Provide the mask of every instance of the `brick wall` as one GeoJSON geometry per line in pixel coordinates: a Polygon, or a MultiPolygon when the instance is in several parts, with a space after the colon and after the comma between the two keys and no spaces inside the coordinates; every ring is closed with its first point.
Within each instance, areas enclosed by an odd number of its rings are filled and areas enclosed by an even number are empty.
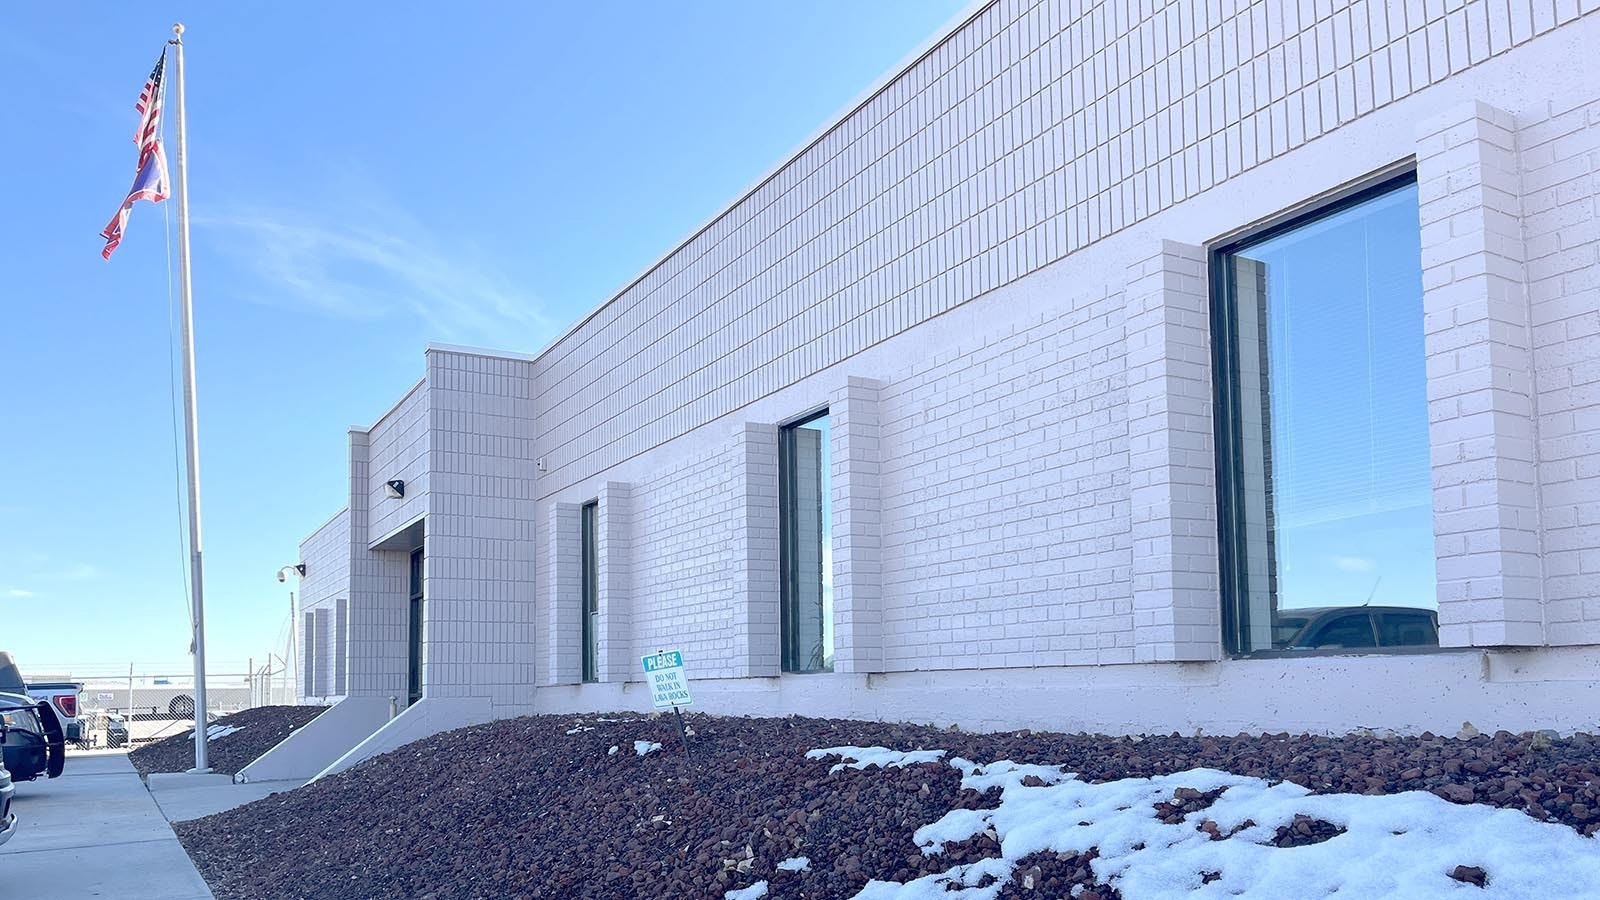
{"type": "MultiPolygon", "coordinates": [[[[298,560],[306,565],[306,574],[296,582],[292,578],[284,587],[297,593],[297,607],[303,613],[296,617],[299,684],[297,690],[302,698],[310,696],[305,689],[305,675],[308,671],[307,660],[312,653],[312,644],[306,632],[306,616],[322,609],[333,609],[337,601],[348,597],[350,566],[349,510],[342,510],[301,542],[298,560]]],[[[337,654],[334,634],[326,634],[320,644],[320,655],[330,658],[337,654]]]]}
{"type": "Polygon", "coordinates": [[[368,430],[366,495],[370,518],[367,524],[367,538],[375,541],[391,534],[425,512],[429,486],[428,445],[429,425],[428,392],[420,382],[368,430]],[[397,499],[387,497],[386,481],[399,479],[405,482],[404,497],[397,499]]]}
{"type": "Polygon", "coordinates": [[[525,709],[531,705],[535,674],[535,596],[537,580],[535,553],[532,393],[531,364],[525,359],[432,347],[426,353],[427,430],[428,434],[424,662],[424,689],[428,696],[489,696],[497,709],[525,709]]]}
{"type": "Polygon", "coordinates": [[[1163,3],[1003,0],[993,3],[537,359],[539,435],[550,472],[544,491],[557,490],[674,438],[875,344],[1348,125],[1365,115],[1440,83],[1597,8],[1594,0],[1481,0],[1474,2],[1243,3],[1191,0],[1163,3]]]}
{"type": "Polygon", "coordinates": [[[1538,480],[1540,493],[1547,638],[1553,644],[1600,644],[1600,88],[1591,84],[1586,97],[1582,94],[1520,110],[1516,116],[1526,283],[1536,394],[1538,480]]]}
{"type": "Polygon", "coordinates": [[[1127,400],[1123,294],[1098,291],[1072,298],[1065,313],[1034,317],[1026,324],[961,342],[886,380],[878,402],[881,427],[883,657],[886,670],[1131,662],[1133,657],[1127,400]]]}
{"type": "MultiPolygon", "coordinates": [[[[638,656],[664,648],[681,649],[705,677],[737,675],[733,623],[734,595],[738,587],[739,571],[735,553],[734,505],[735,491],[727,444],[713,448],[704,459],[660,472],[650,479],[633,482],[630,492],[631,522],[627,535],[632,552],[632,647],[638,656]]],[[[636,659],[627,666],[630,673],[639,666],[636,659]]]]}

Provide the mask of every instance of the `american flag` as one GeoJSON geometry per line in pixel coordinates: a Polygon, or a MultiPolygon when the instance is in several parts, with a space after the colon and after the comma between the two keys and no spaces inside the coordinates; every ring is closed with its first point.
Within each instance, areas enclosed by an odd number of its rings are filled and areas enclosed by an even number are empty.
{"type": "Polygon", "coordinates": [[[101,233],[107,242],[101,254],[107,260],[120,243],[135,201],[141,199],[156,203],[166,199],[169,189],[166,163],[161,140],[161,110],[165,54],[164,50],[142,89],[135,107],[141,118],[134,139],[139,151],[135,179],[129,192],[115,216],[101,233]]]}

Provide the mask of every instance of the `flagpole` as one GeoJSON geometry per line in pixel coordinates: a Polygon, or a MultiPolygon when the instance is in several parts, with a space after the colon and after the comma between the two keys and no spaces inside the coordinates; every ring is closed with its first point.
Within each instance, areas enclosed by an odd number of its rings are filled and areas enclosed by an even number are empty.
{"type": "Polygon", "coordinates": [[[206,726],[205,642],[197,412],[191,292],[188,210],[183,24],[173,25],[175,38],[170,42],[175,48],[176,111],[175,199],[177,214],[185,425],[192,617],[192,650],[194,662],[194,773],[209,772],[206,726]]]}

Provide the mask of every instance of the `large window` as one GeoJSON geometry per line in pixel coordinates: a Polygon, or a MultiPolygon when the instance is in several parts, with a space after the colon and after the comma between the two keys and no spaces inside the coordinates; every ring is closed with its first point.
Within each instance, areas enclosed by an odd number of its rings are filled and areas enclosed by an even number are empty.
{"type": "Polygon", "coordinates": [[[581,557],[582,561],[581,584],[582,610],[582,681],[587,682],[598,682],[598,619],[599,615],[597,539],[598,531],[598,502],[588,502],[581,507],[581,557]]]}
{"type": "Polygon", "coordinates": [[[783,428],[780,435],[780,528],[782,584],[781,626],[783,639],[782,664],[785,672],[832,671],[834,647],[831,540],[831,483],[828,415],[826,411],[783,428]]]}
{"type": "Polygon", "coordinates": [[[1436,644],[1436,602],[1417,187],[1414,176],[1405,175],[1215,251],[1212,258],[1217,389],[1217,437],[1225,632],[1232,652],[1378,648],[1436,644]]]}

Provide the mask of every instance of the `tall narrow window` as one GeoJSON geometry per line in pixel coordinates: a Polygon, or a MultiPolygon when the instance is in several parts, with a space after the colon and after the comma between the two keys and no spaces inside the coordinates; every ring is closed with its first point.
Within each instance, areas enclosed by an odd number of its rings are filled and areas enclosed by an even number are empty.
{"type": "Polygon", "coordinates": [[[782,590],[781,618],[783,670],[791,672],[832,671],[834,655],[833,599],[832,595],[830,429],[826,410],[816,415],[783,428],[780,437],[780,531],[782,590]]]}
{"type": "Polygon", "coordinates": [[[582,681],[587,682],[598,682],[598,625],[599,607],[598,584],[598,502],[588,502],[581,507],[581,550],[582,572],[581,578],[582,626],[582,681]]]}
{"type": "Polygon", "coordinates": [[[1380,185],[1213,252],[1219,491],[1226,635],[1233,652],[1300,649],[1347,649],[1436,644],[1436,598],[1423,320],[1418,194],[1414,175],[1380,185]]]}
{"type": "Polygon", "coordinates": [[[414,704],[422,698],[422,650],[424,587],[424,552],[421,547],[410,552],[408,572],[408,592],[409,596],[408,611],[408,702],[414,704]]]}

